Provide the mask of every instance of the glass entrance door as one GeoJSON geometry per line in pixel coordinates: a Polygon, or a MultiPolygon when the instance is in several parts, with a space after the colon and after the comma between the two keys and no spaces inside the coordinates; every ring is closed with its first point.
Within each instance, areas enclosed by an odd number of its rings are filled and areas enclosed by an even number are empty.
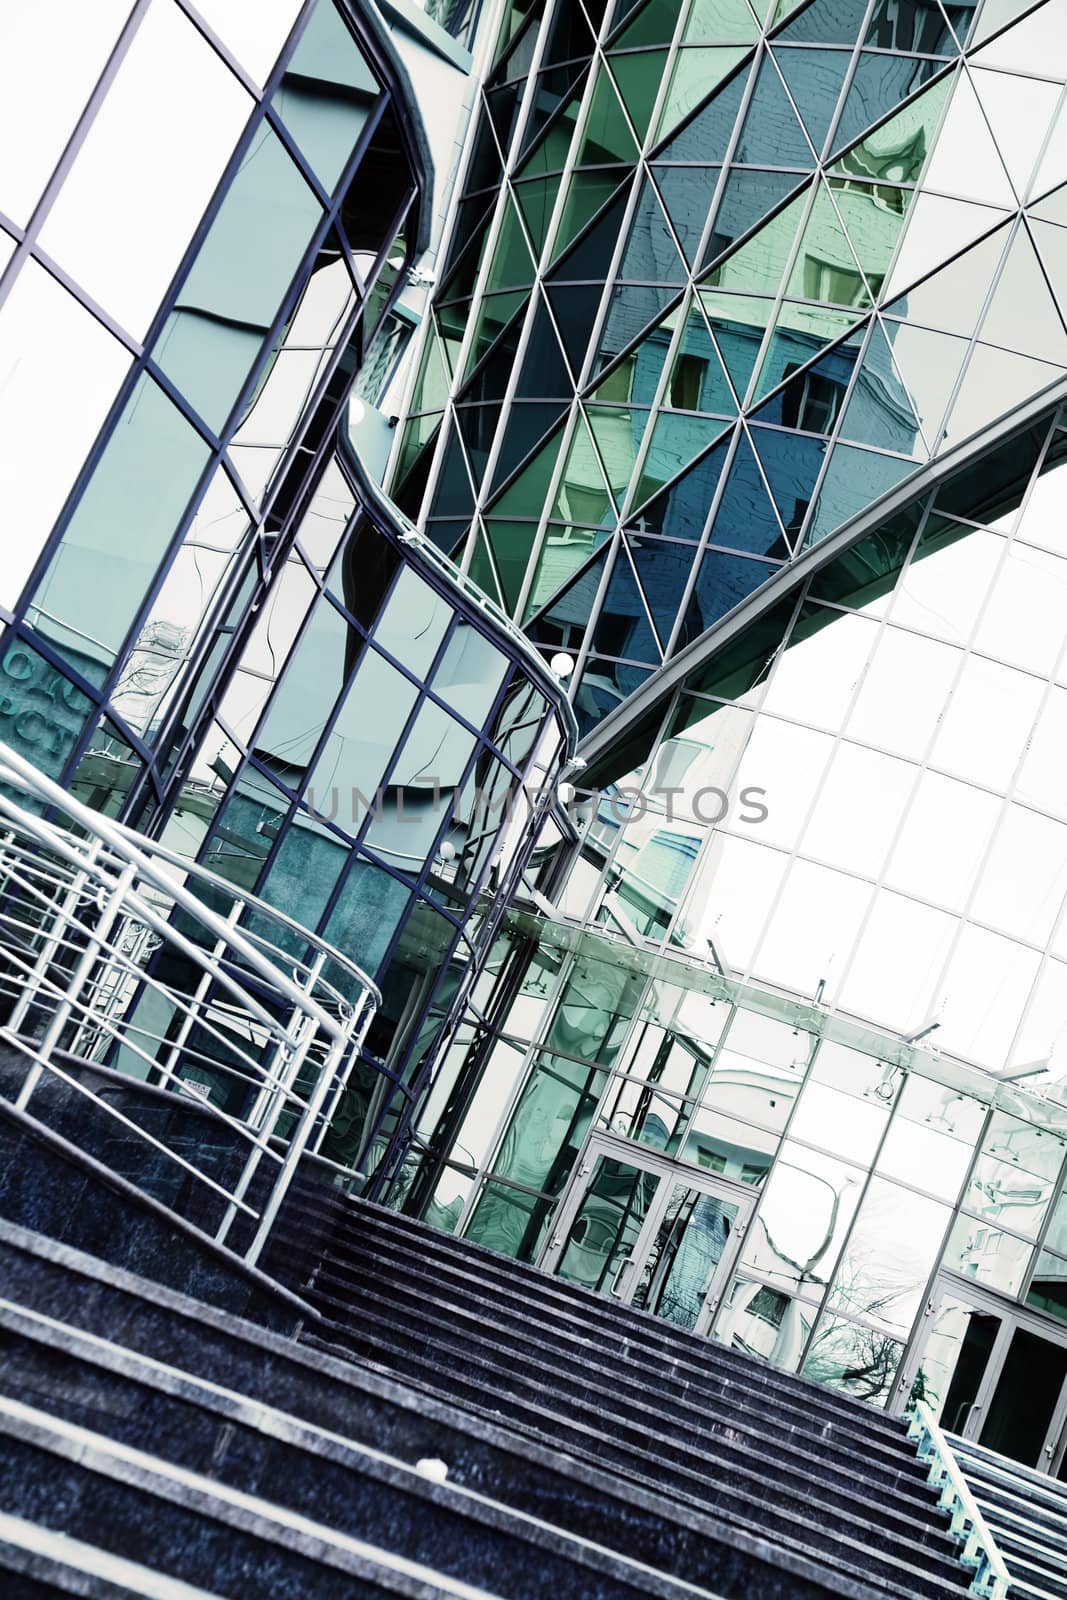
{"type": "Polygon", "coordinates": [[[544,1269],[697,1332],[705,1332],[721,1295],[751,1212],[753,1197],[735,1185],[695,1173],[606,1135],[593,1135],[562,1202],[556,1224],[540,1264],[544,1269]]]}
{"type": "Polygon", "coordinates": [[[947,1276],[936,1282],[914,1352],[907,1364],[901,1386],[903,1402],[911,1395],[925,1400],[946,1430],[961,1435],[1037,1470],[1064,1478],[1067,1474],[1067,1331],[1062,1336],[1013,1304],[947,1276]]]}

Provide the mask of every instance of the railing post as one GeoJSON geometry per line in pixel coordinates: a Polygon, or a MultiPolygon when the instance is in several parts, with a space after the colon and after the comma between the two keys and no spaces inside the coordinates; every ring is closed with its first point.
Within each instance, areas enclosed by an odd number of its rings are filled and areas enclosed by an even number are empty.
{"type": "Polygon", "coordinates": [[[114,922],[120,912],[137,873],[137,864],[130,862],[116,880],[86,945],[70,977],[66,995],[57,1008],[36,1052],[38,1058],[28,1073],[15,1103],[17,1110],[25,1109],[75,1006],[76,997],[88,978],[114,922]]]}
{"type": "MultiPolygon", "coordinates": [[[[209,956],[205,956],[205,966],[201,978],[188,1002],[184,1017],[177,1034],[168,1049],[165,1063],[161,1063],[160,1069],[166,1081],[175,1076],[178,1062],[207,995],[215,978],[216,970],[224,955],[227,948],[225,940],[221,938],[216,941],[209,956]]],[[[244,901],[236,900],[226,920],[228,926],[235,927],[244,908],[244,901]]]]}
{"type": "Polygon", "coordinates": [[[63,930],[69,926],[84,894],[101,848],[102,840],[94,839],[84,854],[84,865],[75,873],[66,892],[50,912],[52,930],[44,940],[32,970],[25,975],[23,991],[11,1012],[6,1025],[13,1033],[19,1030],[33,1004],[33,999],[43,978],[54,961],[62,941],[63,930]]]}

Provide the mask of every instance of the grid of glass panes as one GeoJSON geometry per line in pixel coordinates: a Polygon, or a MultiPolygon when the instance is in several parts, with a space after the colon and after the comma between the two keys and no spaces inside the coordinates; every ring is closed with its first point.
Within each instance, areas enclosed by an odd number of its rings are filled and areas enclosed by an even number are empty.
{"type": "MultiPolygon", "coordinates": [[[[883,1055],[812,1034],[796,1024],[704,992],[698,985],[643,980],[586,951],[572,962],[540,952],[496,1040],[424,1209],[428,1220],[522,1259],[536,1260],[549,1238],[560,1197],[589,1131],[603,1130],[647,1150],[754,1189],[757,1207],[711,1335],[877,1403],[887,1402],[933,1277],[943,1268],[991,1285],[1052,1316],[1063,1317],[1064,1159],[1067,1152],[1067,1109],[1012,1090],[999,1091],[1005,1109],[990,1109],[991,1088],[975,1073],[970,1094],[917,1054],[908,1070],[894,1063],[900,1044],[886,1037],[883,1055]]],[[[422,1118],[421,1134],[431,1147],[451,1083],[448,1065],[422,1118]]],[[[454,1069],[472,1042],[470,1030],[455,1044],[454,1069]]]]}
{"type": "Polygon", "coordinates": [[[562,902],[566,911],[716,956],[738,972],[906,1033],[929,1028],[941,1049],[993,1071],[1025,1070],[1051,1081],[1067,1073],[1067,801],[1061,759],[1067,715],[1067,555],[1061,517],[1067,436],[1053,416],[1017,433],[832,560],[691,671],[632,735],[593,761],[592,782],[642,790],[641,815],[626,813],[633,800],[600,801],[562,902]]]}
{"type": "Polygon", "coordinates": [[[894,0],[671,1],[605,6],[552,0],[508,15],[483,101],[396,464],[397,494],[443,547],[462,545],[473,575],[520,619],[543,649],[579,653],[574,704],[588,729],[786,563],[925,463],[1061,377],[1066,364],[1067,114],[1061,107],[1067,52],[1060,2],[899,7],[894,0]]]}
{"type": "Polygon", "coordinates": [[[338,366],[354,339],[372,337],[386,299],[371,295],[384,253],[402,265],[404,220],[416,217],[417,166],[407,155],[383,49],[344,0],[267,0],[252,13],[210,0],[195,9],[176,0],[107,0],[89,9],[70,0],[45,8],[17,0],[0,18],[0,68],[7,160],[0,186],[0,427],[6,442],[0,480],[13,537],[5,556],[0,607],[13,608],[36,568],[31,602],[6,640],[24,689],[6,697],[5,735],[55,776],[70,775],[100,706],[91,790],[98,803],[121,810],[142,766],[155,776],[157,743],[207,637],[207,624],[256,568],[268,567],[298,488],[291,452],[320,402],[339,408],[352,372],[338,366]],[[100,774],[110,761],[116,781],[107,795],[100,774]],[[48,441],[48,472],[39,466],[43,439],[48,441]]]}

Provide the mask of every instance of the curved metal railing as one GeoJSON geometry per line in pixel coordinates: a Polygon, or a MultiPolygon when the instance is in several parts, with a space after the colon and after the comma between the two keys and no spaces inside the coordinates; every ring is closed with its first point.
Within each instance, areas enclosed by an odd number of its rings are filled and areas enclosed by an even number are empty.
{"type": "Polygon", "coordinates": [[[292,919],[218,876],[85,807],[7,746],[0,746],[0,1094],[47,1125],[49,1109],[64,1120],[63,1137],[73,1144],[102,1145],[124,1168],[150,1174],[139,1186],[156,1198],[180,1192],[180,1215],[254,1265],[302,1156],[317,1151],[345,1090],[381,995],[372,981],[347,957],[292,919]],[[173,1108],[196,1106],[195,1126],[142,1092],[132,1082],[174,1095],[173,1108]],[[212,1137],[196,1137],[206,1116],[212,1137]]]}

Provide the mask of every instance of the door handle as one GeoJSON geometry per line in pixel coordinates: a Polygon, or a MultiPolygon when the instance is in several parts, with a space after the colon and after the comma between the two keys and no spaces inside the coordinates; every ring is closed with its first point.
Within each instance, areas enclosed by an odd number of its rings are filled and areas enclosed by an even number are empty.
{"type": "Polygon", "coordinates": [[[615,1273],[613,1281],[610,1287],[609,1293],[614,1296],[618,1296],[621,1277],[625,1269],[634,1265],[634,1259],[628,1255],[620,1263],[615,1273]]]}

